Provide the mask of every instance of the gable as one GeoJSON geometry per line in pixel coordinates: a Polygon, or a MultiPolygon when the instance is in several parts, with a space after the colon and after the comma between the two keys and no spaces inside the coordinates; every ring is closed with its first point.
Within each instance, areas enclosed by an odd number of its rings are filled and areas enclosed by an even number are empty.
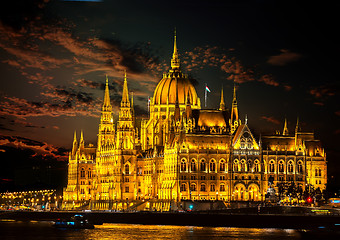
{"type": "Polygon", "coordinates": [[[242,124],[237,130],[233,140],[233,148],[236,149],[252,149],[259,150],[259,146],[250,130],[246,124],[242,124]]]}

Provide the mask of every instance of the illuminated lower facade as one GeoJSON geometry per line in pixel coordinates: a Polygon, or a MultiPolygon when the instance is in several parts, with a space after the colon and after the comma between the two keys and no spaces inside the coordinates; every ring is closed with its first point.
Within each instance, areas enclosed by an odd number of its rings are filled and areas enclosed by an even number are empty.
{"type": "Polygon", "coordinates": [[[75,136],[69,159],[68,185],[64,190],[64,209],[87,208],[98,210],[162,210],[179,209],[182,201],[222,201],[226,203],[237,201],[268,201],[268,189],[272,188],[277,191],[281,183],[293,182],[303,190],[309,185],[324,191],[327,183],[327,170],[326,157],[319,140],[315,139],[313,133],[301,132],[298,122],[294,134],[289,134],[286,122],[282,133],[255,138],[249,128],[247,119],[243,122],[239,119],[235,87],[231,109],[226,108],[222,89],[219,109],[201,109],[201,103],[193,86],[186,75],[181,72],[175,37],[174,51],[169,72],[160,80],[150,101],[150,118],[142,120],[140,128],[136,126],[133,105],[133,98],[129,97],[126,75],[124,81],[121,105],[118,119],[114,122],[107,79],[99,129],[97,146],[85,146],[82,133],[79,145],[75,136]]]}

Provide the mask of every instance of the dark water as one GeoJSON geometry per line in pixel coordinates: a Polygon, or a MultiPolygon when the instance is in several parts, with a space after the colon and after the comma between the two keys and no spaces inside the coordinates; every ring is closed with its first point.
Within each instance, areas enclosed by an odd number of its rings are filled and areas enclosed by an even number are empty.
{"type": "Polygon", "coordinates": [[[241,228],[209,227],[175,226],[136,225],[126,224],[112,224],[96,225],[94,229],[84,229],[80,230],[64,229],[56,229],[52,226],[52,222],[26,222],[4,221],[0,221],[0,240],[15,239],[27,239],[31,240],[48,239],[66,239],[75,240],[81,239],[88,240],[92,239],[101,240],[128,240],[143,239],[162,240],[166,239],[177,240],[185,240],[189,239],[198,240],[209,239],[213,240],[228,239],[236,239],[240,240],[247,239],[291,239],[289,240],[300,239],[298,234],[295,230],[272,229],[241,228]]]}

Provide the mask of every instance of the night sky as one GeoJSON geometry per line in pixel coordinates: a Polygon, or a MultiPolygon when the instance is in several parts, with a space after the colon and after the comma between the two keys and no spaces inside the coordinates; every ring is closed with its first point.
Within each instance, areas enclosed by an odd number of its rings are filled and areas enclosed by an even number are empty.
{"type": "MultiPolygon", "coordinates": [[[[65,160],[66,150],[72,146],[73,132],[83,129],[86,143],[96,143],[101,104],[104,92],[105,74],[109,79],[111,98],[117,118],[125,69],[127,73],[129,91],[133,93],[137,118],[147,117],[147,102],[163,73],[169,70],[173,46],[174,29],[177,29],[177,41],[183,72],[189,74],[203,105],[205,82],[211,90],[208,97],[208,108],[219,108],[220,89],[223,85],[226,105],[230,108],[234,79],[237,87],[237,95],[241,120],[247,115],[249,125],[256,135],[282,131],[284,118],[287,117],[290,133],[294,131],[297,117],[299,117],[302,130],[315,132],[316,138],[321,140],[327,152],[330,182],[334,181],[332,177],[340,173],[340,152],[339,59],[340,51],[338,3],[312,2],[305,4],[294,1],[224,1],[220,0],[198,1],[68,1],[52,0],[18,1],[14,0],[1,7],[0,30],[0,161],[11,161],[10,168],[16,164],[16,160],[9,157],[13,150],[28,151],[25,156],[65,160]],[[235,78],[236,65],[240,68],[240,74],[235,78]]],[[[12,177],[1,175],[2,179],[12,177]]]]}

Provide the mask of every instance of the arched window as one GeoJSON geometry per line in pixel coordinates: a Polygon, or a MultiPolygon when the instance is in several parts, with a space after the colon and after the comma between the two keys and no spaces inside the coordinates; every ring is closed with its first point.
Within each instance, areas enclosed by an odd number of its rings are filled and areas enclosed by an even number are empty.
{"type": "Polygon", "coordinates": [[[91,178],[92,176],[92,172],[90,167],[88,170],[88,178],[91,178]]]}
{"type": "Polygon", "coordinates": [[[241,171],[244,172],[246,171],[246,163],[244,159],[242,160],[241,161],[241,171]]]}
{"type": "Polygon", "coordinates": [[[255,160],[254,165],[254,170],[253,168],[254,172],[260,172],[260,168],[259,161],[257,160],[255,160]]]}
{"type": "Polygon", "coordinates": [[[184,183],[182,183],[180,189],[181,193],[182,192],[186,191],[186,184],[184,183]]]}
{"type": "Polygon", "coordinates": [[[294,162],[290,161],[288,163],[288,173],[293,173],[294,169],[293,163],[294,162]]]}
{"type": "Polygon", "coordinates": [[[205,192],[206,190],[206,185],[205,184],[201,184],[200,187],[200,191],[205,192]]]}
{"type": "Polygon", "coordinates": [[[220,162],[219,168],[220,172],[225,172],[226,168],[225,170],[225,162],[226,161],[222,160],[220,162]]]}
{"type": "Polygon", "coordinates": [[[206,164],[205,160],[201,160],[200,166],[200,170],[204,172],[205,170],[206,172],[206,164]]]}
{"type": "Polygon", "coordinates": [[[215,191],[215,186],[216,185],[212,184],[210,186],[210,191],[213,192],[215,191]]]}
{"type": "Polygon", "coordinates": [[[269,172],[271,173],[275,172],[275,165],[274,160],[271,160],[269,163],[269,172]]]}
{"type": "Polygon", "coordinates": [[[196,183],[195,185],[194,183],[190,185],[190,190],[193,191],[197,191],[196,187],[196,183]]]}
{"type": "Polygon", "coordinates": [[[129,164],[126,164],[125,167],[125,174],[129,174],[130,173],[129,168],[129,164]]]}
{"type": "Polygon", "coordinates": [[[214,160],[211,160],[210,163],[210,172],[215,172],[216,170],[216,165],[214,160]]]}
{"type": "Polygon", "coordinates": [[[181,171],[184,172],[186,171],[186,166],[187,166],[185,161],[184,158],[181,162],[181,171]]]}
{"type": "Polygon", "coordinates": [[[81,170],[80,174],[81,172],[80,176],[81,178],[85,178],[85,169],[83,168],[81,168],[81,170]]]}
{"type": "Polygon", "coordinates": [[[247,171],[250,172],[251,170],[251,166],[252,168],[251,164],[252,166],[250,159],[247,163],[247,171]]]}
{"type": "Polygon", "coordinates": [[[224,184],[220,184],[220,192],[224,192],[225,190],[225,185],[224,184]]]}
{"type": "Polygon", "coordinates": [[[322,176],[321,169],[319,169],[319,177],[321,177],[322,176]]]}
{"type": "Polygon", "coordinates": [[[195,171],[193,172],[197,171],[196,161],[193,159],[191,161],[191,171],[195,171]]]}
{"type": "Polygon", "coordinates": [[[281,173],[284,173],[284,162],[285,161],[281,160],[280,159],[278,167],[278,171],[281,173]]]}
{"type": "Polygon", "coordinates": [[[234,172],[238,172],[239,170],[239,161],[238,160],[234,160],[233,169],[234,172]]]}
{"type": "Polygon", "coordinates": [[[303,165],[302,161],[298,161],[298,164],[297,169],[298,173],[302,174],[303,172],[303,165]]]}

